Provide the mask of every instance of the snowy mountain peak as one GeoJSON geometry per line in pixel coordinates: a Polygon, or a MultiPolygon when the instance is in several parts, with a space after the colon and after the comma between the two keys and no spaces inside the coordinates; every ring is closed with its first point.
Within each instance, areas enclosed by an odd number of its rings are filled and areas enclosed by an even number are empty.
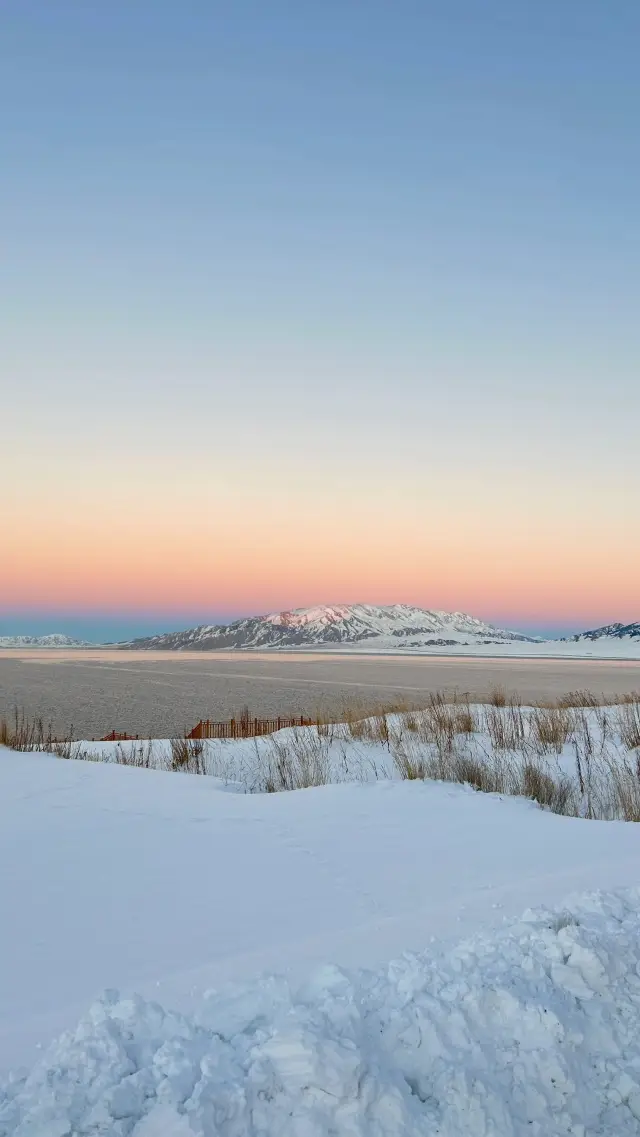
{"type": "Polygon", "coordinates": [[[465,613],[424,609],[406,604],[379,606],[367,604],[321,605],[272,613],[236,621],[229,625],[205,625],[180,632],[133,641],[134,647],[176,650],[215,650],[226,649],[355,646],[365,644],[368,650],[393,650],[477,644],[502,644],[516,641],[535,642],[531,638],[518,633],[497,628],[465,613]]]}
{"type": "Polygon", "coordinates": [[[302,627],[312,623],[316,623],[324,625],[335,623],[349,616],[350,609],[346,606],[319,605],[314,607],[297,609],[268,614],[260,618],[266,622],[275,625],[290,627],[302,627]]]}
{"type": "Polygon", "coordinates": [[[576,642],[595,641],[604,639],[613,640],[631,640],[640,639],[640,621],[627,624],[619,622],[583,632],[570,637],[570,642],[576,642]]]}
{"type": "Polygon", "coordinates": [[[11,636],[0,636],[0,648],[21,648],[25,647],[44,648],[58,648],[87,646],[84,642],[60,633],[53,633],[48,635],[36,636],[23,635],[11,636]]]}

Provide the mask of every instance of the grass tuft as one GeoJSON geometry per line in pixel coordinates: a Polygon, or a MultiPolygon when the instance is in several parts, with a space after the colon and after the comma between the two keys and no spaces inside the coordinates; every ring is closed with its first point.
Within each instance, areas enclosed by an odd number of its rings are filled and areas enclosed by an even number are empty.
{"type": "Polygon", "coordinates": [[[628,701],[619,708],[616,718],[616,727],[622,743],[628,751],[635,750],[640,751],[640,702],[635,702],[628,701]]]}
{"type": "Polygon", "coordinates": [[[531,732],[534,740],[542,750],[554,750],[560,755],[565,744],[570,740],[574,721],[570,711],[566,707],[558,705],[554,707],[538,707],[534,708],[530,717],[531,732]]]}

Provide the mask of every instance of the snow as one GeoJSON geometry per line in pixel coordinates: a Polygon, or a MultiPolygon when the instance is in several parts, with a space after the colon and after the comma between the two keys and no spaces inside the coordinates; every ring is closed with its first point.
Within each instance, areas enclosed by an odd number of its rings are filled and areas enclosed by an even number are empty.
{"type": "MultiPolygon", "coordinates": [[[[405,643],[389,637],[380,636],[359,643],[321,644],[304,647],[305,651],[371,655],[375,654],[441,656],[445,657],[518,658],[547,660],[554,659],[640,661],[640,638],[631,638],[602,637],[595,640],[586,639],[572,640],[545,640],[537,642],[516,641],[512,642],[460,642],[448,645],[440,645],[409,641],[405,643]]],[[[287,651],[296,651],[295,646],[287,646],[287,651]]],[[[268,644],[260,650],[269,650],[268,644]]]]}
{"type": "Polygon", "coordinates": [[[379,606],[364,604],[347,605],[324,605],[272,613],[257,618],[259,622],[288,627],[308,628],[319,635],[329,625],[344,625],[345,633],[387,636],[394,633],[406,634],[416,630],[416,626],[433,633],[446,631],[473,635],[480,634],[513,636],[512,632],[501,632],[485,622],[461,612],[450,613],[442,610],[423,609],[411,605],[401,604],[379,606]]]}
{"type": "Polygon", "coordinates": [[[19,1137],[109,1134],[118,1137],[352,1137],[525,1137],[587,1136],[618,1137],[639,1133],[640,1115],[640,891],[587,896],[560,911],[530,913],[493,935],[479,935],[445,953],[408,954],[375,972],[326,966],[297,987],[282,979],[269,979],[203,998],[196,1012],[186,1017],[139,998],[108,992],[71,1031],[53,1045],[25,1079],[17,1079],[0,1094],[0,1134],[19,1137]]]}
{"type": "Polygon", "coordinates": [[[0,905],[5,933],[0,943],[0,1069],[34,1063],[39,1048],[73,1025],[105,987],[115,987],[194,1016],[208,988],[256,980],[264,973],[280,973],[294,986],[327,961],[344,968],[376,967],[406,951],[422,951],[434,936],[442,946],[479,932],[490,933],[528,906],[561,904],[569,893],[637,885],[640,830],[633,824],[585,821],[554,816],[525,801],[478,794],[467,788],[438,783],[360,782],[271,795],[238,793],[217,779],[0,750],[0,905]]]}
{"type": "Polygon", "coordinates": [[[313,623],[323,625],[339,622],[350,616],[350,607],[343,605],[322,605],[314,607],[291,610],[268,614],[261,618],[266,622],[279,625],[298,626],[305,626],[313,623]]]}

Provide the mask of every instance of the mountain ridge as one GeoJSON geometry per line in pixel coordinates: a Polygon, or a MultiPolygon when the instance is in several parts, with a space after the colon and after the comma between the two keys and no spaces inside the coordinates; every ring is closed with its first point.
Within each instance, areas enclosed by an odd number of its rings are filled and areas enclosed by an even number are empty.
{"type": "Polygon", "coordinates": [[[379,606],[364,604],[324,605],[268,613],[235,621],[228,625],[202,625],[182,631],[135,639],[116,646],[148,650],[240,650],[254,648],[285,648],[365,644],[369,647],[410,648],[521,642],[533,643],[540,642],[538,638],[496,627],[465,613],[427,609],[405,604],[379,606]]]}
{"type": "Polygon", "coordinates": [[[85,641],[81,641],[62,633],[52,633],[44,635],[20,635],[6,636],[0,635],[0,648],[42,647],[42,648],[87,647],[92,646],[85,641]]]}
{"type": "Polygon", "coordinates": [[[627,624],[618,622],[582,632],[566,638],[566,642],[593,642],[602,639],[632,640],[636,639],[640,640],[640,621],[627,624]]]}

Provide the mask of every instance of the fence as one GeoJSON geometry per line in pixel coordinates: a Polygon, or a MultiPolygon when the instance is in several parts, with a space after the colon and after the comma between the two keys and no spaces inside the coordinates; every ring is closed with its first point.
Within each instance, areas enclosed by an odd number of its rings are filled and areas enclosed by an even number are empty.
{"type": "MultiPolygon", "coordinates": [[[[241,718],[224,721],[202,720],[185,736],[190,739],[226,739],[251,738],[274,733],[282,729],[316,725],[315,720],[303,716],[270,718],[266,719],[243,716],[241,718]]],[[[113,730],[99,740],[105,742],[139,741],[139,736],[113,730]]]]}
{"type": "Polygon", "coordinates": [[[139,735],[132,736],[126,733],[118,732],[113,730],[99,740],[101,741],[119,742],[124,741],[133,741],[139,739],[139,735]]]}
{"type": "Polygon", "coordinates": [[[295,717],[282,717],[266,719],[244,717],[227,721],[201,720],[186,737],[196,739],[251,738],[269,734],[285,728],[300,727],[315,725],[314,720],[300,716],[295,717]]]}

